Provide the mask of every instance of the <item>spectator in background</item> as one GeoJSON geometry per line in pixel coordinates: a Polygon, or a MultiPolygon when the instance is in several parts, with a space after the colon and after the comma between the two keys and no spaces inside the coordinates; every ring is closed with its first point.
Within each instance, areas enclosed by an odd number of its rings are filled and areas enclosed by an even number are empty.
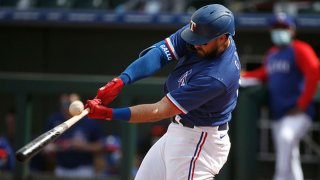
{"type": "Polygon", "coordinates": [[[15,114],[13,110],[9,110],[5,115],[4,117],[5,129],[4,128],[5,133],[1,134],[0,135],[0,172],[7,172],[13,170],[15,162],[15,158],[14,153],[12,147],[14,143],[15,129],[15,114]]]}
{"type": "MultiPolygon", "coordinates": [[[[54,143],[50,144],[45,148],[45,152],[49,155],[54,155],[56,158],[56,162],[55,173],[57,176],[70,177],[93,177],[101,172],[95,172],[95,169],[103,169],[99,167],[95,167],[95,157],[101,157],[101,153],[103,152],[103,144],[102,140],[103,136],[101,127],[97,121],[91,120],[85,117],[78,122],[59,137],[54,143]]],[[[60,124],[71,117],[68,110],[71,103],[76,100],[80,99],[79,95],[75,94],[63,94],[60,99],[61,107],[60,111],[52,114],[49,118],[47,124],[47,130],[51,129],[56,126],[60,124]]]]}
{"type": "Polygon", "coordinates": [[[115,135],[109,135],[104,138],[104,148],[106,153],[105,155],[105,159],[106,165],[105,170],[103,175],[106,176],[110,176],[119,175],[120,171],[121,153],[121,140],[119,136],[115,135]]]}
{"type": "Polygon", "coordinates": [[[6,137],[2,136],[0,136],[0,172],[7,172],[13,170],[15,161],[14,157],[15,159],[14,153],[10,144],[6,137]]]}
{"type": "Polygon", "coordinates": [[[16,127],[15,122],[16,124],[15,119],[16,118],[15,111],[12,109],[10,109],[6,114],[4,118],[5,118],[5,127],[6,137],[11,145],[14,145],[15,143],[14,139],[15,137],[16,127]]]}
{"type": "Polygon", "coordinates": [[[313,102],[313,98],[316,92],[319,73],[319,64],[318,59],[314,51],[310,45],[302,41],[294,39],[295,31],[295,24],[293,20],[285,14],[278,14],[272,22],[271,35],[271,39],[274,45],[267,53],[263,66],[253,71],[242,72],[243,81],[249,78],[257,78],[268,82],[269,101],[272,123],[272,131],[276,154],[276,166],[274,180],[304,180],[300,160],[299,143],[302,137],[306,134],[312,123],[315,111],[315,107],[313,102]]]}

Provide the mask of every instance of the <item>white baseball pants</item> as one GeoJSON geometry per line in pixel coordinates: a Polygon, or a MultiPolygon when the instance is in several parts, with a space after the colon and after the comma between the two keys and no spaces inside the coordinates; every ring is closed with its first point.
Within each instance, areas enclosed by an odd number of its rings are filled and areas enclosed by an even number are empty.
{"type": "Polygon", "coordinates": [[[190,128],[182,126],[181,124],[171,123],[168,128],[168,130],[151,148],[145,157],[136,175],[135,180],[211,180],[218,173],[227,160],[229,152],[231,146],[228,134],[228,129],[226,130],[218,131],[218,127],[198,127],[190,128]]]}
{"type": "Polygon", "coordinates": [[[274,180],[303,180],[303,174],[301,166],[300,157],[299,144],[302,137],[306,134],[312,123],[310,117],[305,114],[301,113],[301,114],[290,116],[286,116],[279,120],[272,123],[272,131],[275,148],[276,154],[276,164],[275,171],[274,180]]]}

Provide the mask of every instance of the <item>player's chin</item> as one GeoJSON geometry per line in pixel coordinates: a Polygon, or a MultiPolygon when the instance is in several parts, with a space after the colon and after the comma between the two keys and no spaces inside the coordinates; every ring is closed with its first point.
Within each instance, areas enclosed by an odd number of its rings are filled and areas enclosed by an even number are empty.
{"type": "Polygon", "coordinates": [[[205,59],[210,59],[216,57],[215,55],[210,53],[210,54],[203,52],[197,52],[198,57],[205,59]]]}
{"type": "Polygon", "coordinates": [[[201,58],[205,58],[207,56],[205,52],[200,50],[197,50],[197,56],[201,58]]]}

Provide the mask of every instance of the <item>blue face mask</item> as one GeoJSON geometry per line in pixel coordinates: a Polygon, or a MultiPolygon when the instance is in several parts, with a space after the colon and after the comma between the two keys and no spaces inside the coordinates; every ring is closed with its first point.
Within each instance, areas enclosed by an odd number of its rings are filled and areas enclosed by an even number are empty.
{"type": "Polygon", "coordinates": [[[282,46],[290,44],[290,43],[292,39],[292,37],[290,31],[281,29],[276,29],[271,31],[271,39],[274,44],[280,46],[282,46]]]}

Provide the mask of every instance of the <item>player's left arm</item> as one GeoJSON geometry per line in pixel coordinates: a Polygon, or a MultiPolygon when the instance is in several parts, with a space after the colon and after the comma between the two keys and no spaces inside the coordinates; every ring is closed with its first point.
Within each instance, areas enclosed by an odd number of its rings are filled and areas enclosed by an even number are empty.
{"type": "Polygon", "coordinates": [[[171,117],[178,114],[183,112],[177,108],[167,97],[163,97],[160,101],[150,104],[144,104],[123,108],[109,108],[102,105],[98,99],[88,100],[87,104],[90,110],[88,117],[95,119],[112,120],[121,120],[128,121],[132,123],[146,122],[150,122],[157,121],[171,117]]]}
{"type": "Polygon", "coordinates": [[[169,118],[175,115],[183,113],[165,96],[159,101],[153,104],[143,104],[130,107],[131,113],[131,117],[129,122],[135,123],[144,122],[149,122],[158,121],[164,119],[169,118]]]}
{"type": "Polygon", "coordinates": [[[294,48],[296,60],[298,66],[303,74],[305,79],[303,91],[298,99],[297,106],[300,110],[305,110],[309,104],[312,100],[317,90],[318,82],[318,77],[320,69],[319,68],[319,61],[316,54],[310,45],[307,44],[303,42],[298,42],[294,44],[294,48]]]}
{"type": "Polygon", "coordinates": [[[147,122],[156,121],[168,118],[178,114],[186,114],[190,111],[199,107],[214,97],[219,96],[225,93],[225,88],[224,84],[212,77],[206,76],[200,76],[193,80],[189,82],[185,85],[170,92],[158,102],[151,104],[146,104],[130,107],[131,115],[130,122],[147,122]]]}
{"type": "Polygon", "coordinates": [[[200,106],[206,102],[213,97],[221,95],[225,92],[225,86],[219,81],[212,77],[201,76],[184,86],[172,91],[159,101],[155,103],[151,104],[146,104],[138,105],[130,107],[122,108],[108,108],[101,105],[101,101],[98,99],[88,100],[87,105],[90,109],[88,117],[95,119],[116,120],[123,120],[128,121],[133,123],[142,122],[148,122],[157,121],[171,117],[178,114],[186,114],[191,110],[196,108],[200,106]]]}

